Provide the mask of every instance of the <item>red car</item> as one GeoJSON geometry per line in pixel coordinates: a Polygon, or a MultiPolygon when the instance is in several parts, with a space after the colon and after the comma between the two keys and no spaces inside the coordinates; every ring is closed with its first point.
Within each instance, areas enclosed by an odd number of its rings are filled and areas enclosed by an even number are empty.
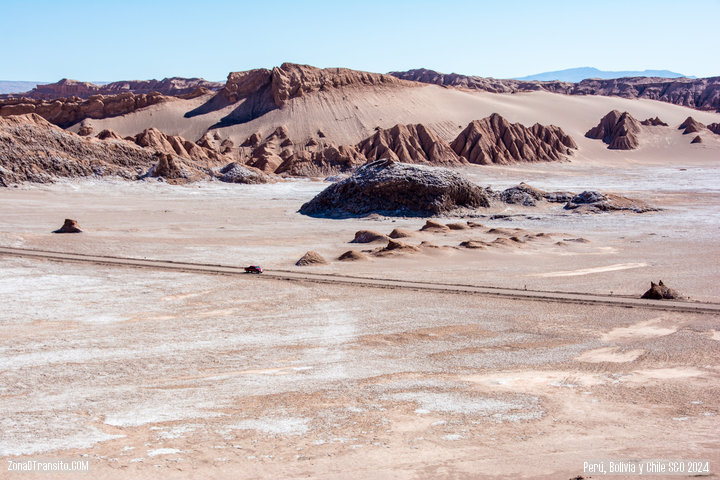
{"type": "Polygon", "coordinates": [[[245,272],[245,273],[249,273],[258,274],[262,273],[263,271],[262,267],[256,265],[252,265],[244,268],[245,272]]]}

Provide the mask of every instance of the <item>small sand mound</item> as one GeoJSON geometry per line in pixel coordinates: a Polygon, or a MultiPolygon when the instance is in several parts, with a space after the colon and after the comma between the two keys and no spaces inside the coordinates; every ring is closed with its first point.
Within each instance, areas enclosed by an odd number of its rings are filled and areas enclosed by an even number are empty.
{"type": "Polygon", "coordinates": [[[510,237],[510,236],[514,236],[518,233],[519,229],[494,228],[490,228],[486,233],[491,234],[504,235],[510,237]]]}
{"type": "Polygon", "coordinates": [[[467,224],[470,228],[485,228],[485,224],[484,226],[483,224],[471,221],[468,221],[467,224]]]}
{"type": "Polygon", "coordinates": [[[444,231],[449,230],[449,227],[439,222],[432,220],[427,220],[425,224],[420,230],[421,231],[433,230],[438,231],[444,231]]]}
{"type": "Polygon", "coordinates": [[[80,233],[83,231],[79,228],[78,221],[71,219],[65,219],[63,226],[59,229],[52,232],[55,233],[80,233]]]}
{"type": "Polygon", "coordinates": [[[513,241],[508,238],[498,237],[492,242],[493,245],[500,246],[515,246],[516,244],[517,243],[513,241]]]}
{"type": "Polygon", "coordinates": [[[470,228],[468,224],[465,222],[458,222],[454,223],[450,223],[446,225],[450,230],[462,230],[470,228]]]}
{"type": "Polygon", "coordinates": [[[396,240],[390,239],[386,247],[382,248],[378,253],[382,254],[386,252],[415,252],[419,251],[419,247],[402,242],[396,240]]]}
{"type": "Polygon", "coordinates": [[[489,245],[485,242],[484,242],[476,240],[469,240],[460,243],[460,247],[462,247],[470,249],[483,249],[487,247],[489,245]]]}
{"type": "Polygon", "coordinates": [[[355,238],[349,243],[370,243],[378,241],[387,241],[389,237],[379,232],[368,230],[360,230],[355,233],[355,238]]]}
{"type": "Polygon", "coordinates": [[[410,237],[414,235],[414,233],[408,230],[397,228],[395,228],[389,235],[389,237],[393,239],[410,237]]]}
{"type": "Polygon", "coordinates": [[[666,287],[661,279],[658,284],[651,282],[651,286],[649,290],[644,293],[641,297],[643,299],[653,299],[657,300],[668,299],[677,299],[682,298],[680,294],[675,290],[670,288],[666,287]]]}
{"type": "Polygon", "coordinates": [[[352,250],[349,250],[338,257],[338,261],[359,261],[366,260],[369,258],[365,253],[352,250]]]}
{"type": "Polygon", "coordinates": [[[295,265],[298,266],[306,266],[327,264],[327,261],[317,252],[313,251],[309,251],[298,260],[295,265]]]}
{"type": "Polygon", "coordinates": [[[580,237],[577,238],[566,238],[562,240],[565,242],[585,243],[590,243],[590,241],[584,238],[580,237]]]}

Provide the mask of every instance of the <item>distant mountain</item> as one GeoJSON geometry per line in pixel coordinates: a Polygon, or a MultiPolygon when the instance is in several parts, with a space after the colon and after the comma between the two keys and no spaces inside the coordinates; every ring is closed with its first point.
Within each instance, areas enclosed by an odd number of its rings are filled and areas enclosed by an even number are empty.
{"type": "Polygon", "coordinates": [[[605,79],[611,79],[629,77],[646,77],[671,78],[686,77],[683,74],[666,70],[623,71],[605,71],[590,67],[580,67],[556,71],[540,73],[528,76],[516,78],[516,80],[529,81],[551,81],[556,80],[576,83],[586,79],[594,78],[605,79]]]}
{"type": "Polygon", "coordinates": [[[34,88],[38,85],[46,84],[49,82],[25,81],[6,81],[0,80],[0,94],[24,93],[34,88]]]}

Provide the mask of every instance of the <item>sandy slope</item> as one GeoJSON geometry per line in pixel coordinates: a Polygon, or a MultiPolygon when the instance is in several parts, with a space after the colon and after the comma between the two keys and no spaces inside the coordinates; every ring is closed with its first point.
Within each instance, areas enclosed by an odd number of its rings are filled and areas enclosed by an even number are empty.
{"type": "MultiPolygon", "coordinates": [[[[230,138],[238,144],[257,131],[267,135],[278,126],[287,125],[291,138],[300,140],[315,136],[320,129],[329,140],[339,144],[354,143],[372,134],[375,127],[387,128],[399,123],[423,123],[433,126],[439,134],[449,140],[453,139],[469,122],[498,112],[512,122],[554,124],[571,134],[582,147],[588,143],[582,140],[583,134],[611,109],[626,110],[640,120],[657,115],[672,127],[677,127],[688,115],[703,123],[720,122],[720,114],[700,111],[656,101],[593,96],[570,96],[541,92],[517,94],[494,94],[483,92],[470,92],[430,85],[418,87],[405,87],[349,88],[316,93],[291,100],[283,108],[272,111],[250,122],[219,129],[221,136],[230,138]]],[[[98,131],[104,128],[114,129],[124,136],[136,133],[152,125],[166,133],[197,139],[221,118],[231,112],[238,104],[204,115],[187,119],[182,116],[210,98],[206,96],[194,100],[157,105],[125,116],[89,121],[98,131]]],[[[77,130],[78,124],[70,129],[77,130]]]]}

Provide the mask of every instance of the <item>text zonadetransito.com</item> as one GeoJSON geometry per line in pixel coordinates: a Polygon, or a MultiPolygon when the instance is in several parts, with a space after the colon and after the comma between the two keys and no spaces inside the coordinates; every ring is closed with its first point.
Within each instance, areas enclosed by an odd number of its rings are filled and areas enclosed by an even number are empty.
{"type": "Polygon", "coordinates": [[[23,461],[8,460],[8,471],[23,472],[85,472],[89,471],[89,460],[83,460],[21,460],[23,461]]]}

